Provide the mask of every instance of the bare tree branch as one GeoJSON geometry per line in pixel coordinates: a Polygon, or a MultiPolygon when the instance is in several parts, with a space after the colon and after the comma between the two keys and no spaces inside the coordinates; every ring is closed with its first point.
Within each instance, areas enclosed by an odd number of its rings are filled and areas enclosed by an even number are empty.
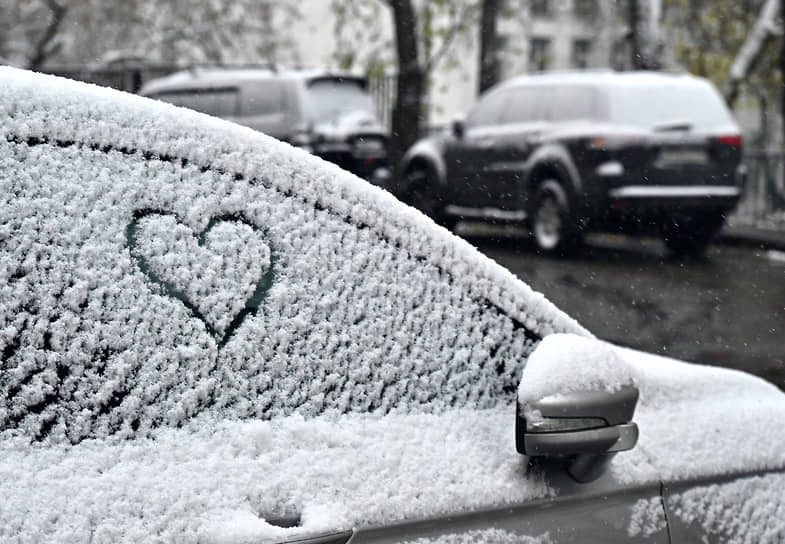
{"type": "Polygon", "coordinates": [[[738,53],[729,71],[726,87],[725,96],[727,102],[732,105],[738,97],[740,84],[747,76],[754,66],[771,37],[779,31],[776,21],[780,6],[780,0],[766,0],[759,16],[753,28],[738,53]]]}
{"type": "Polygon", "coordinates": [[[429,59],[426,59],[423,70],[427,74],[431,72],[440,61],[447,53],[455,38],[464,30],[467,23],[476,11],[477,7],[474,3],[469,3],[468,5],[464,5],[462,9],[457,8],[454,3],[451,5],[450,14],[450,22],[447,33],[444,37],[438,49],[433,53],[429,59]]]}
{"type": "Polygon", "coordinates": [[[58,3],[57,0],[41,0],[49,9],[52,15],[48,25],[43,34],[36,44],[33,56],[28,65],[31,70],[39,70],[46,60],[58,50],[59,46],[52,44],[65,17],[67,11],[67,7],[58,3]]]}

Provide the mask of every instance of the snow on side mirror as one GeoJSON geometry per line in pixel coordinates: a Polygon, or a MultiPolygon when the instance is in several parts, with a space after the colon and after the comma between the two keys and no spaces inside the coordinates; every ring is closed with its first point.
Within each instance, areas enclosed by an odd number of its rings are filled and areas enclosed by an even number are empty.
{"type": "Polygon", "coordinates": [[[563,463],[571,477],[580,482],[590,482],[601,476],[616,453],[632,449],[638,441],[638,427],[632,420],[638,397],[638,391],[630,369],[609,344],[600,341],[571,334],[554,334],[546,337],[529,357],[519,386],[515,430],[517,451],[532,458],[542,458],[563,463]]]}

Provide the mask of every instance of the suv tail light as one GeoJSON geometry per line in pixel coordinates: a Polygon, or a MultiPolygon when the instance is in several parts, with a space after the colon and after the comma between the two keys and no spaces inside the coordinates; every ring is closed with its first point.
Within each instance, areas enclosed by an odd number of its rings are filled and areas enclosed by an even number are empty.
{"type": "Polygon", "coordinates": [[[598,136],[589,140],[588,146],[590,149],[607,150],[621,149],[626,147],[643,145],[646,141],[646,138],[638,136],[598,136]]]}
{"type": "Polygon", "coordinates": [[[729,135],[721,135],[716,138],[719,143],[730,146],[741,147],[742,143],[742,136],[738,134],[731,134],[729,135]]]}

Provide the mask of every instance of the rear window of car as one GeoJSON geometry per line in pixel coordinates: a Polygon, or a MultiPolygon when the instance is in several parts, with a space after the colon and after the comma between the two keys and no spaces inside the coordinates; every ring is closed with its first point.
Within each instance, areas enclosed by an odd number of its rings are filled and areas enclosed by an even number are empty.
{"type": "Polygon", "coordinates": [[[331,120],[348,111],[360,111],[373,114],[374,110],[372,99],[366,89],[364,80],[353,78],[319,78],[310,81],[306,84],[305,99],[305,110],[308,121],[318,123],[331,120]]]}
{"type": "Polygon", "coordinates": [[[734,120],[718,91],[709,82],[692,79],[661,78],[655,79],[646,79],[618,82],[610,87],[609,102],[610,120],[616,122],[654,130],[665,129],[669,126],[687,126],[691,131],[710,132],[721,130],[734,125],[734,120]]]}

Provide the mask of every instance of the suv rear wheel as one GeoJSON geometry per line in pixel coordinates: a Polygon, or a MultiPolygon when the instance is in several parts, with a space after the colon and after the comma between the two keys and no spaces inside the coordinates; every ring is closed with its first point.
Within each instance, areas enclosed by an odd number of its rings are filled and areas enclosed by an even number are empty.
{"type": "Polygon", "coordinates": [[[723,225],[725,217],[724,212],[710,212],[668,219],[663,226],[662,233],[663,241],[670,252],[677,256],[699,257],[703,254],[713,238],[723,225]]]}
{"type": "Polygon", "coordinates": [[[438,224],[452,230],[458,220],[446,214],[444,210],[444,200],[438,189],[433,175],[426,168],[418,167],[406,172],[406,188],[402,200],[406,203],[418,209],[431,218],[438,224]]]}
{"type": "Polygon", "coordinates": [[[581,245],[582,240],[574,219],[570,213],[568,205],[567,195],[560,183],[555,180],[546,180],[540,184],[536,192],[530,223],[531,233],[539,252],[562,255],[572,253],[581,245]]]}

